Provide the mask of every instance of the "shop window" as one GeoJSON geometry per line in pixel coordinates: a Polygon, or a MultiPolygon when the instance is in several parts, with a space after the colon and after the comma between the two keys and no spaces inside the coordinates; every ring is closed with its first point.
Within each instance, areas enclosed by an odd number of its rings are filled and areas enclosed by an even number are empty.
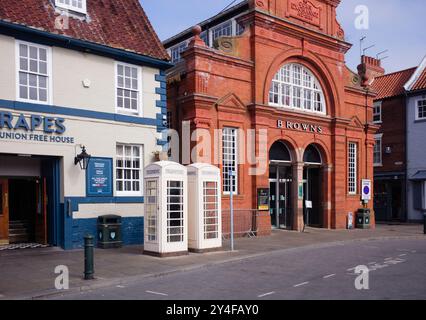
{"type": "Polygon", "coordinates": [[[426,211],[426,181],[414,181],[412,185],[413,185],[413,201],[414,209],[417,210],[426,211]]]}
{"type": "Polygon", "coordinates": [[[375,142],[373,154],[373,162],[375,166],[381,166],[382,164],[382,134],[375,136],[375,142]]]}
{"type": "Polygon", "coordinates": [[[116,185],[117,195],[128,196],[139,196],[142,194],[141,185],[142,156],[142,146],[133,145],[117,144],[116,167],[116,185]]]}
{"type": "Polygon", "coordinates": [[[180,242],[184,241],[184,213],[183,209],[184,203],[183,204],[184,198],[183,181],[167,181],[167,240],[169,243],[176,242],[180,242]]]}
{"type": "Polygon", "coordinates": [[[223,162],[223,191],[225,194],[229,194],[231,190],[231,183],[233,193],[237,193],[238,189],[238,168],[237,161],[238,157],[237,144],[237,128],[224,128],[222,136],[223,162]],[[230,174],[231,172],[235,173],[231,176],[230,174]]]}
{"type": "Polygon", "coordinates": [[[356,143],[350,142],[348,145],[348,190],[349,194],[354,195],[357,193],[357,189],[358,169],[357,159],[358,155],[358,144],[356,143]]]}
{"type": "Polygon", "coordinates": [[[50,85],[51,76],[50,73],[50,48],[34,44],[19,41],[17,44],[17,50],[18,54],[17,59],[18,85],[17,83],[18,100],[30,102],[43,103],[49,103],[50,85]]]}
{"type": "Polygon", "coordinates": [[[416,114],[416,120],[422,120],[426,119],[426,99],[422,99],[417,101],[416,114]]]}
{"type": "Polygon", "coordinates": [[[141,96],[141,71],[140,67],[121,63],[116,63],[116,83],[117,111],[120,112],[140,114],[141,96]]]}
{"type": "Polygon", "coordinates": [[[373,122],[376,123],[382,123],[382,102],[375,102],[373,108],[373,122]]]}
{"type": "Polygon", "coordinates": [[[152,242],[156,242],[158,238],[158,184],[158,180],[147,180],[145,188],[146,188],[145,206],[147,229],[147,237],[148,241],[152,242]]]}
{"type": "Polygon", "coordinates": [[[277,72],[272,81],[269,98],[269,102],[271,106],[281,107],[310,112],[325,114],[326,110],[324,95],[319,82],[310,70],[299,64],[289,64],[284,66],[277,72]]]}
{"type": "Polygon", "coordinates": [[[87,9],[86,4],[86,0],[55,0],[55,5],[60,8],[84,14],[86,14],[87,9]]]}
{"type": "Polygon", "coordinates": [[[217,239],[219,235],[219,222],[218,199],[218,186],[217,182],[203,182],[204,212],[204,240],[217,239]]]}

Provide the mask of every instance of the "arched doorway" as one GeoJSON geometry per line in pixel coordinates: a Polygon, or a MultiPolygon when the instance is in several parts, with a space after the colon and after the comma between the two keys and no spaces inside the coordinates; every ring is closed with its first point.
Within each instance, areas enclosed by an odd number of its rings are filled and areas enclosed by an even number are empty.
{"type": "Polygon", "coordinates": [[[281,141],[276,141],[271,147],[269,154],[270,163],[269,164],[270,201],[270,205],[271,223],[273,228],[291,229],[292,223],[291,185],[293,180],[292,175],[292,158],[290,150],[285,143],[281,141]]]}
{"type": "Polygon", "coordinates": [[[303,203],[304,209],[304,219],[305,225],[317,227],[323,227],[323,218],[321,201],[322,195],[322,180],[321,169],[323,164],[323,160],[319,150],[313,143],[306,148],[303,156],[304,166],[303,182],[304,188],[304,199],[303,203]]]}

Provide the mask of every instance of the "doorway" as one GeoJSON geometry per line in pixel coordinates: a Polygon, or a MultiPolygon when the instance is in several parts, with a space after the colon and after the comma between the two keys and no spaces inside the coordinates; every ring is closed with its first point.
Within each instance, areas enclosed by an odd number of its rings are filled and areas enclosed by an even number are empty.
{"type": "Polygon", "coordinates": [[[292,174],[292,163],[291,154],[288,148],[284,142],[278,141],[271,146],[269,157],[270,161],[269,166],[270,203],[270,212],[272,228],[281,229],[291,229],[292,225],[292,219],[291,186],[293,181],[292,174]]]}
{"type": "Polygon", "coordinates": [[[28,178],[24,179],[21,178],[17,179],[8,179],[9,189],[9,244],[35,242],[35,224],[37,209],[37,189],[39,185],[39,181],[34,178],[28,178]]]}
{"type": "Polygon", "coordinates": [[[304,177],[303,181],[304,189],[304,199],[303,203],[304,207],[304,219],[305,225],[315,227],[323,227],[321,204],[321,189],[320,168],[316,167],[304,167],[304,177]]]}
{"type": "Polygon", "coordinates": [[[292,224],[291,187],[292,182],[291,167],[287,166],[273,165],[270,165],[270,177],[269,181],[270,185],[270,203],[271,223],[273,228],[282,229],[291,229],[292,224]]]}
{"type": "Polygon", "coordinates": [[[23,157],[14,155],[0,155],[0,244],[25,244],[58,245],[62,229],[60,229],[61,222],[59,218],[60,210],[60,182],[59,159],[37,156],[27,156],[23,157]]]}
{"type": "Polygon", "coordinates": [[[321,169],[323,161],[319,151],[315,145],[309,145],[305,150],[303,159],[305,164],[303,176],[303,183],[304,199],[303,203],[304,221],[305,225],[315,227],[323,227],[323,212],[321,203],[322,193],[322,178],[321,169]]]}

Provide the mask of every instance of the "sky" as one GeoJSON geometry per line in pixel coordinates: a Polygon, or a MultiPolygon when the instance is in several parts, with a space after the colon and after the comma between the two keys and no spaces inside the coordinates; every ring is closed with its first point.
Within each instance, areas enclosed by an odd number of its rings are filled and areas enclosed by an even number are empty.
{"type": "MultiPolygon", "coordinates": [[[[359,63],[360,57],[360,38],[366,36],[364,47],[375,45],[365,53],[372,56],[384,50],[389,50],[382,56],[388,56],[382,63],[388,73],[417,66],[426,55],[426,18],[424,14],[426,7],[426,0],[342,0],[338,10],[338,20],[345,31],[346,41],[354,45],[346,56],[347,65],[354,70],[359,63]],[[355,26],[356,17],[355,10],[358,5],[363,5],[368,8],[369,16],[369,28],[365,30],[359,30],[355,26]]],[[[233,1],[231,0],[140,0],[149,18],[162,41],[218,13],[233,1]]]]}

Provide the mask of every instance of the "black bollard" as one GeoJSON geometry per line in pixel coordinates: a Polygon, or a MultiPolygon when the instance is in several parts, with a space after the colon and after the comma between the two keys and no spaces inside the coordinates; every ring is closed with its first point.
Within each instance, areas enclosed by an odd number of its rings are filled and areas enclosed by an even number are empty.
{"type": "Polygon", "coordinates": [[[94,278],[94,239],[92,235],[86,235],[84,238],[84,248],[85,260],[84,279],[87,280],[93,280],[94,278]]]}

